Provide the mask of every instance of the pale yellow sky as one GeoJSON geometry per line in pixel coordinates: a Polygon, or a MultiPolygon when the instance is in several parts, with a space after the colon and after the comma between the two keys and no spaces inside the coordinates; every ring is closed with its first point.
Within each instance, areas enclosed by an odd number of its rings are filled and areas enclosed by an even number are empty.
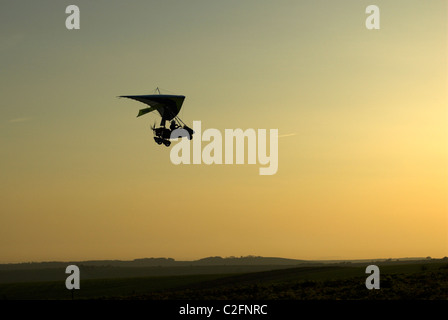
{"type": "Polygon", "coordinates": [[[189,260],[210,256],[260,255],[302,259],[345,259],[432,256],[448,256],[447,87],[447,6],[445,1],[375,1],[381,11],[381,30],[366,30],[365,25],[367,1],[190,1],[77,2],[81,12],[81,30],[65,30],[65,8],[69,1],[8,2],[0,14],[0,89],[2,100],[0,111],[1,174],[0,187],[0,262],[168,257],[189,260]],[[187,97],[180,115],[185,122],[202,121],[202,128],[279,129],[279,170],[274,176],[259,176],[259,165],[172,165],[169,156],[170,149],[155,144],[149,128],[158,118],[154,115],[135,118],[142,104],[126,99],[117,99],[118,95],[150,94],[157,86],[187,97]]]}

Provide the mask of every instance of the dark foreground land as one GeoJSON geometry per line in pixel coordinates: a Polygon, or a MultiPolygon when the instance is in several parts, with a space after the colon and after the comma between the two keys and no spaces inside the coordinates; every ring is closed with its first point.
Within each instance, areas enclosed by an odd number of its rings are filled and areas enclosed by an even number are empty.
{"type": "Polygon", "coordinates": [[[368,290],[365,285],[366,278],[370,275],[365,273],[366,266],[372,263],[334,263],[318,264],[247,266],[223,265],[170,267],[171,266],[147,267],[134,267],[134,277],[129,267],[81,266],[81,289],[71,292],[65,288],[65,274],[59,269],[52,268],[21,270],[0,270],[0,278],[3,282],[0,286],[0,299],[7,300],[44,300],[67,299],[147,300],[324,300],[448,300],[448,260],[444,259],[429,259],[418,261],[385,261],[376,263],[380,269],[380,290],[368,290]],[[61,279],[49,281],[37,281],[42,274],[50,278],[57,269],[61,279]],[[19,275],[27,276],[30,282],[6,281],[19,275]],[[149,269],[151,276],[140,276],[148,273],[149,269]],[[91,277],[82,277],[87,274],[91,277]]]}

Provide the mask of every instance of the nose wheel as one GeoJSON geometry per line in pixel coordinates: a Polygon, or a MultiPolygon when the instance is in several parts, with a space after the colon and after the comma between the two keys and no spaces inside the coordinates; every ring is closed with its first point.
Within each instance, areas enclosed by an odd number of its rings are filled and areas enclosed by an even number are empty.
{"type": "Polygon", "coordinates": [[[155,142],[159,145],[163,144],[162,143],[167,147],[169,147],[171,143],[170,141],[159,137],[154,137],[155,142]]]}
{"type": "Polygon", "coordinates": [[[162,139],[158,137],[154,137],[155,142],[160,145],[163,143],[163,139],[162,139]]]}

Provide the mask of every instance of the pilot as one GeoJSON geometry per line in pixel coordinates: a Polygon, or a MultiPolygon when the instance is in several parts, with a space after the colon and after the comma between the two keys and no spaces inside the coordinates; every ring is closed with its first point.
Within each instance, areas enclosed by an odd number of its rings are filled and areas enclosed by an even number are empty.
{"type": "Polygon", "coordinates": [[[170,126],[170,130],[173,131],[177,128],[180,127],[174,122],[176,121],[172,120],[170,126]]]}

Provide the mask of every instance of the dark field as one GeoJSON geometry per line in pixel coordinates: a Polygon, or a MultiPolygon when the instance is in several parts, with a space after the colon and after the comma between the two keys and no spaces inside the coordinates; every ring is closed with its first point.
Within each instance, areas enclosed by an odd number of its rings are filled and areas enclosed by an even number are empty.
{"type": "MultiPolygon", "coordinates": [[[[74,299],[100,299],[113,300],[117,299],[132,300],[318,300],[322,299],[331,300],[362,300],[366,299],[383,300],[448,300],[448,263],[444,260],[428,261],[380,263],[380,290],[368,290],[364,283],[369,274],[365,274],[366,263],[345,263],[288,267],[284,266],[224,266],[178,267],[174,269],[167,267],[153,268],[149,271],[157,270],[162,274],[150,276],[129,276],[132,272],[128,269],[97,267],[81,267],[81,289],[74,292],[74,299]],[[173,275],[176,271],[184,274],[173,275]],[[91,280],[85,276],[90,273],[91,280]],[[105,277],[99,278],[102,272],[105,277]]],[[[0,300],[41,300],[72,299],[72,292],[65,288],[65,277],[64,270],[57,269],[61,279],[56,281],[17,282],[0,284],[0,300]]],[[[28,278],[36,280],[32,276],[46,274],[50,278],[54,276],[54,269],[42,269],[45,270],[20,270],[22,276],[28,273],[28,278]]],[[[3,277],[20,274],[12,270],[0,271],[3,277]]],[[[149,272],[146,268],[132,268],[135,275],[149,272]]]]}

